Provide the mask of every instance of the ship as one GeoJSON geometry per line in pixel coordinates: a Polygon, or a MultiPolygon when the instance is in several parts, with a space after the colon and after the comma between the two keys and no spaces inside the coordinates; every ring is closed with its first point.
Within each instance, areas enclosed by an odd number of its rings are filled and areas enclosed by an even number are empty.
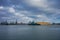
{"type": "Polygon", "coordinates": [[[39,24],[38,24],[33,21],[34,22],[29,22],[28,25],[41,25],[39,24]]]}

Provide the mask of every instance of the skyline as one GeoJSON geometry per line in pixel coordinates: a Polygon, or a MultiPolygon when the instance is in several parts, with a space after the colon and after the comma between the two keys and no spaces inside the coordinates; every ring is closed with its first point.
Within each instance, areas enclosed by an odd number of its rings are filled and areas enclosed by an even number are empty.
{"type": "Polygon", "coordinates": [[[33,21],[37,21],[41,22],[39,21],[50,22],[60,22],[60,0],[0,0],[0,21],[9,20],[15,21],[13,20],[17,19],[18,21],[25,22],[33,21]]]}

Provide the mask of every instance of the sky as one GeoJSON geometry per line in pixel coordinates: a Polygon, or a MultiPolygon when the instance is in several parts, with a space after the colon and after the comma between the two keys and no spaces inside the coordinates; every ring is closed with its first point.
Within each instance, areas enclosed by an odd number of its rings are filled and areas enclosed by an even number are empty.
{"type": "Polygon", "coordinates": [[[17,18],[18,22],[27,22],[31,21],[40,22],[60,22],[60,0],[0,0],[0,21],[5,21],[6,20],[11,21],[15,21],[17,18]]]}

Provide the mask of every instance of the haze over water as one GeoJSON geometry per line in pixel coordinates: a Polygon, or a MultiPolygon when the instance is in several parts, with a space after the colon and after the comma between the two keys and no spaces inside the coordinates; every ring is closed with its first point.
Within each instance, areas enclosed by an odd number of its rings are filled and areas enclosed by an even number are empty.
{"type": "Polygon", "coordinates": [[[55,25],[54,27],[54,25],[50,26],[46,26],[34,25],[36,26],[32,25],[0,25],[0,40],[60,40],[60,26],[59,25],[55,25]]]}

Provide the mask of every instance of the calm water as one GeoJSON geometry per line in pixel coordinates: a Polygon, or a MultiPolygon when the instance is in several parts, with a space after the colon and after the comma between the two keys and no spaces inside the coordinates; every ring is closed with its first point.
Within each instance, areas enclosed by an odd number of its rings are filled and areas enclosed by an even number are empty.
{"type": "Polygon", "coordinates": [[[60,40],[60,26],[57,25],[53,26],[37,26],[35,25],[36,26],[32,25],[28,26],[30,25],[0,25],[0,40],[60,40]]]}

